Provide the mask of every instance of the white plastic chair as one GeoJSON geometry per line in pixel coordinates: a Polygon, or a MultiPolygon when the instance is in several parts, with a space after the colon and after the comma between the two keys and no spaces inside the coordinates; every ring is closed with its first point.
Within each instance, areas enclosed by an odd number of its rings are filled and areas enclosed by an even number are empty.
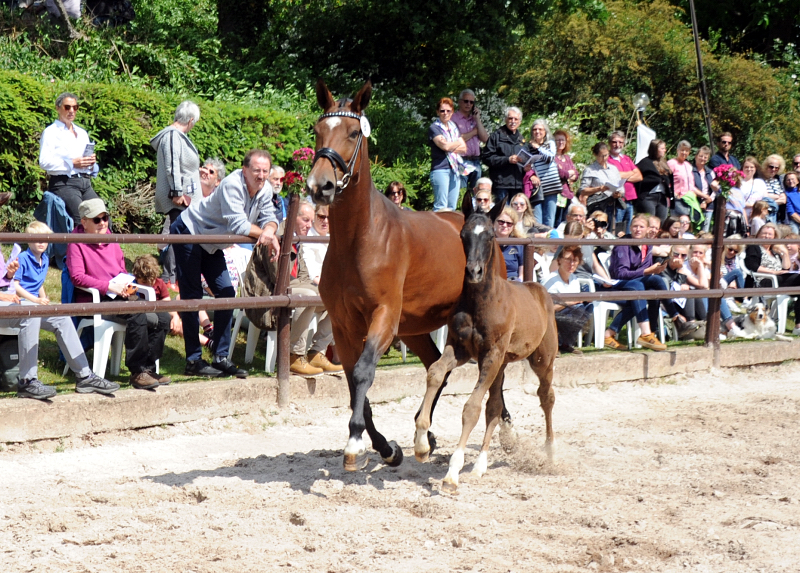
{"type": "MultiPolygon", "coordinates": [[[[440,352],[443,352],[447,341],[448,329],[446,325],[430,333],[433,340],[440,352]]],[[[407,346],[400,340],[400,349],[403,363],[407,361],[407,346]]]]}
{"type": "MultiPolygon", "coordinates": [[[[268,374],[275,371],[277,352],[277,330],[268,330],[266,334],[266,347],[265,370],[268,374]]],[[[256,348],[261,330],[250,321],[248,328],[245,356],[245,363],[250,365],[253,361],[256,348]]],[[[245,316],[245,312],[240,309],[234,324],[229,352],[229,359],[231,359],[233,354],[234,344],[240,330],[242,321],[245,316]]],[[[308,329],[307,346],[310,345],[317,328],[317,318],[313,317],[308,329]]]]}
{"type": "MultiPolygon", "coordinates": [[[[111,375],[118,376],[120,372],[126,325],[109,320],[104,320],[101,314],[96,314],[89,318],[85,318],[80,321],[76,330],[79,338],[86,327],[94,327],[93,365],[92,369],[95,374],[104,379],[110,351],[112,355],[110,370],[111,375]]],[[[137,285],[139,293],[144,295],[147,301],[156,301],[155,290],[151,287],[137,285]]],[[[97,288],[84,288],[76,286],[75,288],[86,291],[92,295],[92,304],[100,304],[100,294],[97,288]]],[[[62,375],[66,376],[69,369],[67,364],[62,375]]],[[[159,362],[156,360],[156,374],[159,370],[159,362]]]]}
{"type": "MultiPolygon", "coordinates": [[[[786,329],[789,302],[793,297],[790,295],[777,294],[779,295],[759,295],[766,300],[770,300],[772,305],[773,303],[777,313],[777,319],[776,323],[777,329],[777,333],[781,334],[785,333],[786,329]]],[[[753,278],[755,285],[761,286],[761,281],[769,281],[769,286],[776,288],[780,286],[778,280],[777,275],[755,272],[750,271],[743,263],[744,257],[744,251],[737,256],[741,259],[741,267],[745,275],[749,275],[753,278]]]]}

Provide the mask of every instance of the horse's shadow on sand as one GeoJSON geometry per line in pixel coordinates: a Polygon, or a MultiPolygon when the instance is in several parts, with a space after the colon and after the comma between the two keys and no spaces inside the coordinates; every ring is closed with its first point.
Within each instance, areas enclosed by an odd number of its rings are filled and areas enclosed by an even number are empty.
{"type": "MultiPolygon", "coordinates": [[[[322,482],[335,481],[342,482],[344,486],[351,485],[371,486],[382,491],[387,483],[409,482],[430,490],[446,475],[449,462],[449,455],[434,452],[427,463],[419,463],[414,459],[413,448],[404,450],[405,457],[401,466],[394,468],[384,465],[378,452],[370,452],[370,460],[365,469],[355,472],[346,472],[342,466],[342,450],[313,450],[306,453],[297,452],[288,454],[283,453],[275,456],[260,455],[256,457],[241,458],[232,463],[206,470],[193,470],[182,473],[171,472],[159,475],[145,475],[143,479],[168,486],[183,487],[189,485],[202,478],[235,478],[260,484],[288,484],[293,490],[320,496],[325,494],[312,490],[322,482]]],[[[493,467],[507,464],[496,459],[493,467]]],[[[468,463],[464,470],[470,469],[468,463]]],[[[479,450],[477,444],[474,449],[479,450]]]]}

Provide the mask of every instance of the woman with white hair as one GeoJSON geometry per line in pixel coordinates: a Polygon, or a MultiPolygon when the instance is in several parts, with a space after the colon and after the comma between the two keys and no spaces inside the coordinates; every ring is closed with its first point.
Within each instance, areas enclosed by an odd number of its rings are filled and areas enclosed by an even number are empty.
{"type": "MultiPolygon", "coordinates": [[[[201,192],[200,169],[200,160],[198,150],[189,138],[188,133],[200,119],[200,111],[198,105],[188,100],[178,105],[174,115],[174,123],[163,129],[150,140],[151,145],[157,152],[157,177],[154,203],[157,212],[166,215],[162,234],[169,234],[169,227],[189,205],[193,197],[201,192]]],[[[177,278],[173,247],[169,246],[162,253],[161,261],[164,268],[162,278],[169,286],[174,284],[177,278]]]]}
{"type": "Polygon", "coordinates": [[[557,203],[562,187],[557,164],[554,160],[556,153],[556,145],[546,121],[540,118],[535,120],[531,129],[531,139],[529,143],[529,150],[533,156],[532,165],[533,169],[527,172],[524,177],[523,193],[528,191],[532,200],[534,212],[537,221],[549,227],[554,227],[557,208],[557,203]],[[537,177],[539,181],[538,189],[533,194],[533,187],[526,187],[525,183],[533,179],[533,175],[537,177]]]}

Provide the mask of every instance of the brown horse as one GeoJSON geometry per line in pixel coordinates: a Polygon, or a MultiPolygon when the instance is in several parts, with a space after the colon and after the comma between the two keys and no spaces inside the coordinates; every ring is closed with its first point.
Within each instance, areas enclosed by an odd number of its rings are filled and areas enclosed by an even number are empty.
{"type": "Polygon", "coordinates": [[[468,437],[478,421],[484,395],[490,391],[486,407],[486,431],[481,450],[473,471],[478,477],[486,473],[488,449],[493,432],[501,418],[510,426],[510,418],[505,411],[502,390],[506,365],[511,362],[527,359],[539,380],[538,396],[545,415],[546,435],[545,447],[551,460],[554,445],[551,416],[555,398],[552,386],[554,360],[558,353],[558,339],[553,303],[550,295],[541,284],[511,282],[497,278],[496,268],[504,259],[498,259],[493,220],[500,212],[495,208],[489,217],[481,211],[471,213],[471,201],[464,199],[464,211],[467,218],[461,233],[466,259],[466,269],[461,297],[448,319],[448,341],[441,358],[429,368],[426,393],[421,412],[416,421],[415,454],[418,459],[425,461],[429,454],[428,434],[430,407],[443,381],[452,369],[474,358],[478,360],[479,374],[477,385],[464,407],[462,417],[462,432],[457,448],[451,457],[449,470],[443,482],[443,490],[455,491],[458,486],[458,476],[464,464],[464,451],[468,437]]]}
{"type": "MultiPolygon", "coordinates": [[[[363,131],[369,127],[363,112],[371,98],[372,86],[368,81],[352,99],[335,101],[323,80],[319,80],[316,87],[318,103],[324,112],[314,127],[316,138],[315,162],[306,183],[316,202],[330,205],[330,241],[321,275],[320,294],[332,321],[333,331],[350,390],[352,414],[349,424],[349,438],[344,453],[344,468],[351,471],[363,468],[368,461],[362,436],[365,429],[386,464],[397,466],[402,462],[402,450],[394,441],[388,442],[374,427],[367,392],[373,381],[377,363],[397,334],[428,368],[440,355],[429,334],[443,325],[460,294],[464,275],[465,258],[459,235],[464,220],[460,213],[413,212],[400,209],[375,189],[371,178],[367,141],[363,131]]],[[[432,411],[444,385],[445,380],[430,404],[432,411]]]]}

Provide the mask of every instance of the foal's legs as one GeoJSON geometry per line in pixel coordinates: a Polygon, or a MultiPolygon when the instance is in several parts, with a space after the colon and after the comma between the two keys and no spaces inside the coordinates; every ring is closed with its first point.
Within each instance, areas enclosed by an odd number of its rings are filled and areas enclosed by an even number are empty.
{"type": "Polygon", "coordinates": [[[479,361],[480,371],[478,383],[464,406],[462,414],[462,432],[456,449],[451,456],[449,470],[443,481],[442,487],[444,491],[456,492],[458,485],[458,475],[464,464],[464,454],[466,443],[480,416],[480,412],[484,396],[505,366],[501,358],[505,355],[508,339],[506,338],[503,343],[491,349],[488,354],[481,357],[479,361]],[[501,351],[498,347],[502,347],[501,351]]]}
{"type": "Polygon", "coordinates": [[[429,438],[432,413],[435,403],[444,387],[445,379],[458,364],[453,346],[448,343],[440,359],[435,362],[427,369],[427,386],[424,398],[416,417],[415,448],[415,456],[419,462],[427,462],[431,449],[429,438]]]}
{"type": "Polygon", "coordinates": [[[537,393],[540,400],[540,405],[544,412],[546,428],[546,434],[545,449],[550,461],[553,461],[555,446],[552,424],[552,411],[555,401],[555,396],[552,385],[555,357],[557,353],[557,340],[556,327],[554,322],[549,326],[541,345],[527,360],[539,379],[539,387],[537,393]]]}
{"type": "MultiPolygon", "coordinates": [[[[373,382],[377,363],[392,341],[399,316],[399,310],[384,305],[378,307],[373,313],[367,337],[363,345],[363,350],[352,371],[352,377],[347,377],[350,384],[352,414],[349,425],[350,435],[344,451],[344,468],[348,471],[355,471],[363,468],[368,461],[362,435],[366,428],[370,436],[373,448],[379,453],[386,463],[398,466],[402,461],[402,450],[394,441],[389,442],[376,430],[372,420],[372,414],[366,395],[373,382]]],[[[359,341],[350,341],[355,344],[359,341]]]]}
{"type": "Polygon", "coordinates": [[[503,367],[497,375],[495,380],[489,390],[489,397],[485,409],[486,430],[480,453],[473,469],[472,473],[480,477],[487,471],[488,465],[488,451],[493,433],[503,414],[508,415],[508,413],[505,409],[503,397],[503,389],[505,365],[503,367]]]}

